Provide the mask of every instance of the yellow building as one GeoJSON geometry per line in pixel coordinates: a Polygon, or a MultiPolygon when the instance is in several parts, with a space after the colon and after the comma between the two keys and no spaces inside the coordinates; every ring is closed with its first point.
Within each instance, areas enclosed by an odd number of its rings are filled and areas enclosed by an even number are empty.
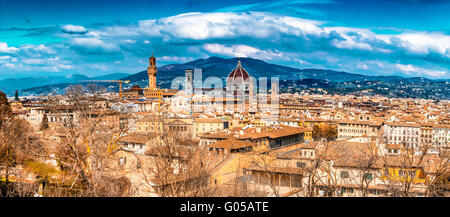
{"type": "Polygon", "coordinates": [[[192,136],[193,132],[193,124],[191,119],[181,118],[170,118],[164,119],[157,117],[145,117],[136,121],[136,132],[140,132],[145,133],[152,132],[161,134],[169,132],[177,132],[179,136],[184,136],[188,137],[192,136]]]}
{"type": "Polygon", "coordinates": [[[414,165],[414,162],[420,161],[415,157],[411,163],[408,159],[404,159],[401,157],[386,157],[386,160],[381,178],[383,180],[387,182],[394,183],[403,183],[412,181],[411,184],[423,184],[426,182],[426,178],[423,166],[419,165],[414,165]]]}
{"type": "Polygon", "coordinates": [[[193,122],[194,126],[194,138],[197,138],[205,133],[219,130],[228,129],[229,127],[229,123],[228,121],[216,118],[197,118],[196,120],[195,118],[193,122]]]}

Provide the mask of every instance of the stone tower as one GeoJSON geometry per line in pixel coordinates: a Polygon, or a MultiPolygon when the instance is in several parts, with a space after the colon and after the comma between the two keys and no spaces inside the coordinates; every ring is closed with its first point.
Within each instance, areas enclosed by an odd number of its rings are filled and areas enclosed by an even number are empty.
{"type": "Polygon", "coordinates": [[[189,69],[185,70],[185,80],[186,78],[185,89],[186,95],[190,95],[193,94],[193,71],[189,69]]]}
{"type": "Polygon", "coordinates": [[[250,82],[249,85],[249,106],[250,112],[256,112],[257,110],[257,89],[256,80],[253,79],[255,78],[249,77],[250,82]]]}
{"type": "Polygon", "coordinates": [[[271,95],[272,99],[276,99],[278,96],[278,82],[271,82],[271,95]]]}
{"type": "Polygon", "coordinates": [[[153,52],[152,55],[149,59],[149,66],[147,71],[148,71],[149,80],[149,84],[148,88],[152,90],[156,89],[156,80],[157,70],[156,63],[156,59],[153,55],[153,52]]]}

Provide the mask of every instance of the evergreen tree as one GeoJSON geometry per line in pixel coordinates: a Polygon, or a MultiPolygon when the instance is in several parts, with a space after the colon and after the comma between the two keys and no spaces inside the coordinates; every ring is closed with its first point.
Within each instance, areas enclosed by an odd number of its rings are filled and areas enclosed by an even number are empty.
{"type": "Polygon", "coordinates": [[[19,101],[19,97],[17,89],[15,92],[15,101],[19,102],[17,101],[19,101]]]}

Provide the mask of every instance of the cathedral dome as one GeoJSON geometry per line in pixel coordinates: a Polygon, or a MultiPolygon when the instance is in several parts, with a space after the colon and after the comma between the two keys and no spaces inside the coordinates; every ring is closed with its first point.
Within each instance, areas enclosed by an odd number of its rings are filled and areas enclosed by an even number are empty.
{"type": "Polygon", "coordinates": [[[227,79],[227,83],[234,82],[234,81],[238,82],[242,82],[248,80],[250,76],[246,70],[242,67],[241,62],[242,61],[238,60],[238,64],[237,65],[229,75],[227,79]]]}

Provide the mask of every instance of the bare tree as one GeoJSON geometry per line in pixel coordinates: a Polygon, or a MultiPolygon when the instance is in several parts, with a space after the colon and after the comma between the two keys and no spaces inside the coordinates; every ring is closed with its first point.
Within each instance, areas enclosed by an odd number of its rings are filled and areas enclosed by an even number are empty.
{"type": "Polygon", "coordinates": [[[215,194],[216,189],[210,185],[210,173],[212,168],[211,159],[207,150],[203,147],[199,146],[197,142],[183,136],[175,130],[171,130],[167,125],[167,120],[162,117],[160,119],[163,129],[160,135],[160,139],[152,142],[150,149],[145,154],[153,157],[152,167],[145,171],[141,171],[147,183],[151,185],[157,194],[164,197],[183,196],[210,196],[215,194]]]}
{"type": "Polygon", "coordinates": [[[448,192],[450,188],[450,167],[449,156],[447,151],[441,149],[439,155],[435,155],[426,160],[425,164],[425,168],[427,175],[425,196],[447,196],[448,192]]]}
{"type": "MultiPolygon", "coordinates": [[[[81,190],[79,195],[88,196],[123,196],[123,191],[118,187],[125,182],[115,178],[105,170],[107,159],[111,158],[112,152],[118,148],[118,140],[128,132],[128,124],[119,125],[120,117],[110,117],[115,114],[107,109],[99,108],[92,99],[86,96],[82,86],[70,86],[66,91],[65,96],[57,96],[50,98],[49,111],[58,121],[56,126],[52,131],[60,136],[58,141],[54,144],[56,157],[62,170],[66,171],[72,181],[71,188],[75,186],[79,186],[81,190]]],[[[49,138],[47,141],[52,142],[49,138]]]]}
{"type": "Polygon", "coordinates": [[[426,179],[426,174],[424,173],[425,165],[430,156],[428,152],[432,146],[429,144],[424,144],[418,148],[409,148],[403,145],[398,156],[387,156],[383,157],[384,168],[386,169],[385,173],[382,180],[384,181],[387,186],[387,189],[390,195],[395,196],[409,197],[417,195],[417,190],[422,186],[424,186],[424,183],[420,183],[419,179],[424,180],[426,179]],[[395,173],[394,169],[390,174],[388,168],[398,169],[398,174],[395,173]]]}
{"type": "Polygon", "coordinates": [[[10,196],[19,192],[14,192],[9,189],[9,184],[10,176],[13,175],[18,178],[20,174],[16,174],[13,170],[17,165],[23,165],[25,162],[43,157],[45,157],[45,150],[40,142],[39,138],[33,133],[33,129],[27,121],[20,119],[11,118],[7,120],[4,120],[1,126],[0,137],[0,165],[5,174],[5,188],[6,196],[10,196]]]}

